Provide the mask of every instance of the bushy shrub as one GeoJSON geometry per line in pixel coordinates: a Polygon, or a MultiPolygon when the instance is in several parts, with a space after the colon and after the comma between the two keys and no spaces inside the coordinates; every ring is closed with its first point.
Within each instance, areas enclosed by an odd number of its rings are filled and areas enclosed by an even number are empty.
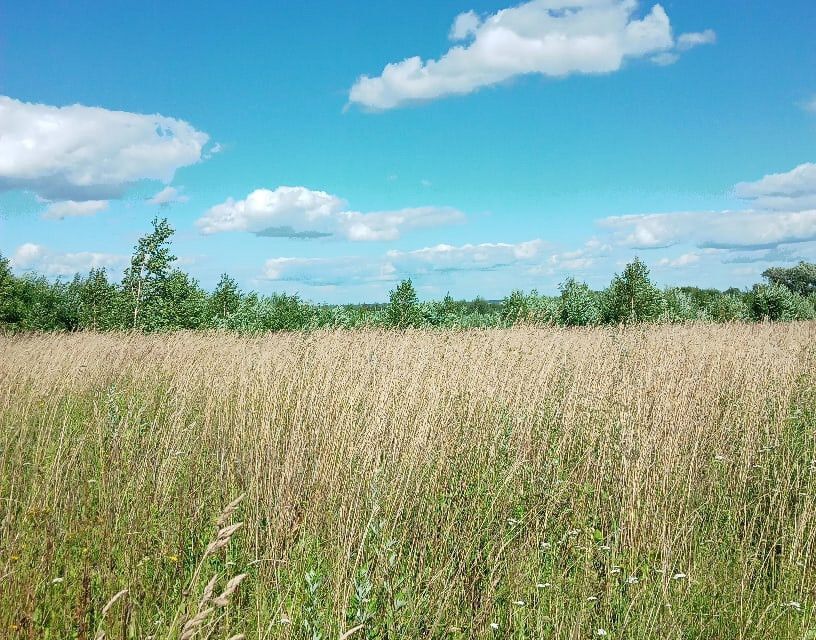
{"type": "Polygon", "coordinates": [[[558,319],[559,323],[566,326],[589,326],[599,324],[602,320],[602,310],[599,295],[591,290],[585,283],[579,282],[572,278],[568,278],[559,288],[561,293],[559,302],[558,319]]]}
{"type": "Polygon", "coordinates": [[[814,309],[807,299],[784,286],[772,283],[755,285],[748,296],[748,302],[751,318],[757,320],[784,321],[812,319],[814,315],[814,309]]]}
{"type": "Polygon", "coordinates": [[[523,322],[529,320],[530,311],[529,302],[527,296],[520,290],[513,290],[510,294],[502,300],[500,316],[503,324],[507,326],[512,326],[523,322]]]}
{"type": "Polygon", "coordinates": [[[304,329],[309,328],[313,314],[313,307],[301,301],[297,295],[275,294],[268,296],[262,296],[252,293],[242,299],[236,312],[226,319],[226,328],[250,333],[304,329]]]}
{"type": "Polygon", "coordinates": [[[728,292],[720,294],[712,299],[706,311],[708,315],[713,321],[720,322],[726,322],[745,321],[750,318],[750,311],[744,295],[738,292],[728,292]]]}
{"type": "Polygon", "coordinates": [[[670,288],[663,292],[663,296],[665,303],[662,318],[665,322],[677,323],[708,319],[708,315],[704,309],[695,304],[693,297],[688,293],[678,288],[670,288]]]}

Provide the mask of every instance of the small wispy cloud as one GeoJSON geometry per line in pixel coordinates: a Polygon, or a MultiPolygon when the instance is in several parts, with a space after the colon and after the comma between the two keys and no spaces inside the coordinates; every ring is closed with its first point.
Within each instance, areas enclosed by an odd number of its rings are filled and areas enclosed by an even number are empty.
{"type": "Polygon", "coordinates": [[[146,201],[151,205],[166,206],[175,203],[184,203],[189,201],[189,197],[181,193],[181,189],[170,186],[167,186],[146,201]]]}
{"type": "Polygon", "coordinates": [[[798,104],[799,106],[806,111],[812,113],[816,113],[816,95],[814,95],[798,104]]]}

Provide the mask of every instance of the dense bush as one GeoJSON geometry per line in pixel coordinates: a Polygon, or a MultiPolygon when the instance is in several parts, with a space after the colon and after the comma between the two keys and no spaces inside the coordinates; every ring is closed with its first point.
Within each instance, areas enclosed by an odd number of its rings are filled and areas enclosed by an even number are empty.
{"type": "Polygon", "coordinates": [[[561,294],[559,310],[559,322],[566,326],[589,326],[601,323],[603,316],[603,311],[600,296],[594,292],[584,283],[580,283],[569,277],[560,287],[561,294]]]}
{"type": "Polygon", "coordinates": [[[814,315],[814,309],[808,299],[780,284],[772,283],[755,285],[748,295],[748,304],[751,316],[755,320],[786,321],[812,319],[814,315]]]}

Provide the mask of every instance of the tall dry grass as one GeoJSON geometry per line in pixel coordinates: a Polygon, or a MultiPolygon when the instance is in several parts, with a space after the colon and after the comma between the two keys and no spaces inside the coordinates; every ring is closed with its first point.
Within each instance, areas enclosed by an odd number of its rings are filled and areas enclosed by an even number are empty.
{"type": "Polygon", "coordinates": [[[816,323],[575,330],[518,329],[465,332],[335,332],[244,338],[229,334],[0,336],[0,638],[178,638],[193,628],[192,638],[337,638],[349,631],[356,638],[816,638],[814,545],[815,541],[816,323]],[[227,545],[210,548],[230,522],[239,523],[227,545]],[[238,579],[222,607],[212,603],[238,579]],[[242,493],[243,501],[219,512],[242,493]]]}

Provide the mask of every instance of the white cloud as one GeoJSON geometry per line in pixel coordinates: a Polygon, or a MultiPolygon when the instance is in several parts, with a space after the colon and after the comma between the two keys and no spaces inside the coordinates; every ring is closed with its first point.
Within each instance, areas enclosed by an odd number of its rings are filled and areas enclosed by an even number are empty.
{"type": "Polygon", "coordinates": [[[381,257],[367,258],[357,257],[313,258],[280,257],[267,260],[264,266],[263,278],[276,281],[294,281],[320,286],[396,281],[402,278],[425,274],[459,271],[487,271],[515,265],[532,263],[539,257],[545,245],[541,240],[535,240],[515,244],[501,243],[468,244],[457,246],[443,244],[411,251],[390,251],[381,257]]]}
{"type": "Polygon", "coordinates": [[[181,193],[181,190],[171,186],[167,186],[146,201],[150,204],[161,206],[175,203],[183,203],[188,201],[189,197],[181,193]]]}
{"type": "Polygon", "coordinates": [[[629,247],[639,249],[660,248],[682,243],[689,243],[704,247],[743,248],[756,247],[770,247],[785,243],[803,242],[816,239],[816,210],[797,212],[748,211],[733,211],[681,212],[610,217],[600,221],[601,226],[612,230],[618,242],[629,247]]]}
{"type": "Polygon", "coordinates": [[[128,187],[141,180],[148,179],[170,182],[178,168],[200,162],[208,136],[183,121],[159,115],[146,115],[78,105],[59,107],[23,102],[0,95],[0,190],[27,189],[49,200],[102,200],[121,196],[128,187]]]}
{"type": "Polygon", "coordinates": [[[751,208],[731,211],[694,211],[617,216],[603,219],[598,223],[603,227],[611,229],[618,243],[633,248],[660,248],[682,243],[694,244],[700,247],[716,247],[733,249],[772,248],[782,244],[809,242],[816,239],[816,164],[801,164],[789,172],[766,175],[758,181],[738,183],[734,188],[735,195],[749,203],[751,208]]]}
{"type": "Polygon", "coordinates": [[[651,60],[654,63],[660,66],[669,66],[675,63],[679,60],[679,54],[672,52],[663,52],[652,57],[651,60]]]}
{"type": "Polygon", "coordinates": [[[481,18],[472,10],[460,14],[456,17],[450,31],[449,36],[450,40],[455,41],[460,41],[476,35],[477,30],[481,23],[481,18]]]}
{"type": "Polygon", "coordinates": [[[686,253],[674,258],[662,257],[657,263],[657,267],[663,267],[680,268],[692,265],[700,261],[701,256],[697,253],[692,252],[686,253]]]}
{"type": "Polygon", "coordinates": [[[677,39],[677,50],[684,51],[702,45],[715,44],[717,39],[716,33],[713,30],[709,29],[702,32],[694,32],[681,34],[677,39]]]}
{"type": "Polygon", "coordinates": [[[752,182],[742,182],[737,184],[734,189],[735,195],[740,198],[752,201],[754,206],[760,209],[793,211],[807,209],[816,209],[816,163],[806,163],[798,166],[789,172],[766,175],[759,180],[752,182]]]}
{"type": "Polygon", "coordinates": [[[557,272],[568,272],[583,271],[595,265],[597,258],[606,256],[611,250],[610,245],[595,238],[591,238],[580,248],[576,250],[557,253],[550,255],[546,264],[533,269],[533,273],[551,275],[557,272]]]}
{"type": "Polygon", "coordinates": [[[537,239],[516,244],[500,243],[467,244],[459,246],[443,244],[406,252],[392,250],[387,253],[387,258],[402,271],[410,273],[434,271],[476,271],[489,270],[526,262],[530,262],[540,257],[544,244],[542,240],[537,239]]]}
{"type": "Polygon", "coordinates": [[[77,201],[70,200],[51,203],[46,209],[43,214],[43,218],[54,219],[62,219],[66,217],[87,216],[91,216],[108,209],[110,203],[106,200],[97,200],[77,201]]]}
{"type": "Polygon", "coordinates": [[[676,47],[686,48],[714,40],[714,33],[685,34],[681,42],[675,42],[669,18],[661,5],[657,4],[638,18],[638,0],[533,0],[515,7],[501,10],[482,19],[471,11],[459,15],[451,26],[450,38],[459,43],[436,60],[423,60],[417,56],[386,65],[378,77],[361,76],[350,90],[349,102],[374,110],[385,110],[415,101],[429,100],[450,95],[463,95],[523,74],[538,74],[550,77],[563,77],[573,74],[609,73],[619,70],[628,59],[656,57],[655,62],[666,64],[676,47]]]}
{"type": "Polygon", "coordinates": [[[267,260],[264,266],[263,278],[268,280],[298,282],[316,286],[356,285],[377,282],[389,282],[396,279],[394,265],[380,259],[368,260],[356,257],[315,258],[280,257],[267,260]]]}
{"type": "Polygon", "coordinates": [[[11,259],[12,266],[19,271],[33,271],[48,276],[72,276],[77,273],[86,272],[93,268],[119,268],[126,262],[126,256],[103,253],[88,252],[66,253],[53,251],[42,245],[31,243],[25,243],[17,248],[11,259]]]}
{"type": "Polygon", "coordinates": [[[397,239],[405,231],[463,222],[465,217],[459,210],[446,207],[423,207],[365,213],[348,210],[343,199],[322,191],[315,191],[302,187],[281,186],[274,190],[256,189],[243,200],[230,199],[209,209],[196,223],[204,234],[232,231],[246,231],[267,237],[309,238],[339,236],[354,241],[384,241],[397,239]]]}
{"type": "Polygon", "coordinates": [[[814,96],[801,103],[801,107],[806,111],[813,113],[816,113],[816,96],[814,96]]]}

